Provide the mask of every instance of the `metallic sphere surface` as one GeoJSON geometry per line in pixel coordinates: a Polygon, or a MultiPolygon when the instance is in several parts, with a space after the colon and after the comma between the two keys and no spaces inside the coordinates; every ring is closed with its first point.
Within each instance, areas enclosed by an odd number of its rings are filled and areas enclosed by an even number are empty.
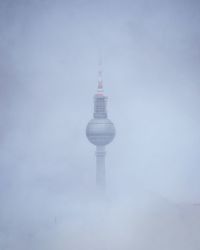
{"type": "Polygon", "coordinates": [[[114,139],[115,135],[115,128],[113,124],[109,119],[105,118],[106,119],[92,119],[88,124],[86,130],[86,135],[89,141],[93,144],[97,146],[104,146],[108,144],[114,139]]]}

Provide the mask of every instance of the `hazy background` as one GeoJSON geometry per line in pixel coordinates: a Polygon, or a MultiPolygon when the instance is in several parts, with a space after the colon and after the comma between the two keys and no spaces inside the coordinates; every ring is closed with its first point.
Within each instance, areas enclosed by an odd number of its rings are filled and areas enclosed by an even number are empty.
{"type": "MultiPolygon", "coordinates": [[[[99,55],[103,60],[103,75],[105,92],[108,97],[108,108],[109,118],[114,122],[117,133],[115,140],[107,148],[107,169],[108,197],[115,212],[105,213],[106,227],[110,226],[110,235],[106,234],[109,240],[118,237],[114,229],[118,225],[125,225],[130,229],[122,230],[127,235],[132,235],[130,219],[134,209],[140,204],[154,204],[157,209],[157,200],[163,200],[167,203],[192,205],[200,202],[200,151],[200,116],[199,112],[200,102],[200,4],[198,0],[138,1],[90,1],[0,0],[0,186],[0,243],[1,249],[17,250],[46,249],[41,243],[41,239],[45,244],[57,236],[68,235],[69,239],[63,236],[69,245],[65,247],[60,239],[53,244],[47,244],[47,249],[87,250],[102,249],[133,249],[131,244],[125,237],[116,242],[116,246],[104,247],[89,234],[92,227],[93,234],[99,224],[95,221],[99,214],[99,205],[93,201],[95,186],[95,169],[94,146],[87,141],[85,134],[85,128],[93,112],[93,97],[96,91],[99,55]],[[81,240],[86,227],[76,223],[81,217],[85,226],[89,220],[88,241],[94,239],[94,245],[90,247],[86,244],[70,245],[69,240],[74,232],[80,231],[81,240]],[[55,228],[59,224],[59,230],[44,234],[49,227],[55,228]],[[116,209],[122,204],[129,212],[116,209]],[[113,219],[112,223],[107,222],[115,215],[120,221],[113,219]],[[123,203],[124,197],[128,197],[129,204],[123,203]],[[88,211],[95,219],[88,219],[88,211]],[[35,235],[40,235],[35,241],[35,235]]],[[[197,244],[185,239],[189,246],[185,243],[181,246],[161,244],[163,249],[198,249],[197,244]]],[[[163,226],[168,220],[171,226],[175,220],[177,210],[173,216],[162,214],[163,226]]],[[[146,224],[150,224],[145,211],[141,217],[146,224]]],[[[82,242],[76,235],[73,242],[82,242]]],[[[198,227],[191,234],[200,232],[198,227]]],[[[178,223],[178,232],[183,226],[178,223]]],[[[155,244],[152,249],[157,249],[155,244]]]]}

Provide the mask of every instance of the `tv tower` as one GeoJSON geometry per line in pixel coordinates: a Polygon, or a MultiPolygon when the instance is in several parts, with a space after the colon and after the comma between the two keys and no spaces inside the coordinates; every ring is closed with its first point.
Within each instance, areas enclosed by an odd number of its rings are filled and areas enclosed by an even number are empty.
{"type": "Polygon", "coordinates": [[[89,141],[96,146],[96,182],[97,186],[101,189],[105,189],[106,183],[105,157],[106,154],[105,147],[108,144],[114,139],[115,135],[115,128],[113,124],[107,117],[107,112],[106,108],[107,100],[108,99],[104,94],[103,87],[102,72],[101,67],[98,74],[99,76],[98,83],[97,92],[94,96],[94,108],[93,119],[90,120],[87,126],[86,131],[86,135],[89,141]]]}

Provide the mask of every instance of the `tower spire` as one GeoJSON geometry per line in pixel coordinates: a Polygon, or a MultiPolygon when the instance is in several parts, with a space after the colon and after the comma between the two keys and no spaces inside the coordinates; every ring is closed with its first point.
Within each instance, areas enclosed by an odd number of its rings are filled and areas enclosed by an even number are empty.
{"type": "Polygon", "coordinates": [[[99,65],[98,76],[98,85],[97,92],[102,94],[103,92],[103,84],[102,69],[102,60],[100,57],[99,63],[98,67],[99,65]]]}

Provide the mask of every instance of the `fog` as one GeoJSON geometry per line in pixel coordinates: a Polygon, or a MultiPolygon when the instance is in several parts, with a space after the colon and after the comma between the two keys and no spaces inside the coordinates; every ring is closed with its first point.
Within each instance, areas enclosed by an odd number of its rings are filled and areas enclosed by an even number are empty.
{"type": "Polygon", "coordinates": [[[195,250],[200,248],[199,234],[200,228],[200,207],[196,204],[200,203],[200,151],[200,117],[199,113],[200,101],[200,14],[200,2],[193,0],[144,1],[112,0],[93,1],[87,0],[62,1],[42,0],[0,0],[0,192],[0,250],[7,250],[63,250],[106,250],[161,249],[181,250],[188,249],[195,250]],[[103,77],[105,93],[108,97],[108,116],[116,126],[116,137],[112,143],[106,147],[106,169],[107,185],[105,197],[100,197],[96,191],[95,180],[95,147],[89,143],[85,135],[85,128],[93,113],[93,96],[96,92],[98,76],[98,61],[101,56],[103,63],[103,77]]]}

